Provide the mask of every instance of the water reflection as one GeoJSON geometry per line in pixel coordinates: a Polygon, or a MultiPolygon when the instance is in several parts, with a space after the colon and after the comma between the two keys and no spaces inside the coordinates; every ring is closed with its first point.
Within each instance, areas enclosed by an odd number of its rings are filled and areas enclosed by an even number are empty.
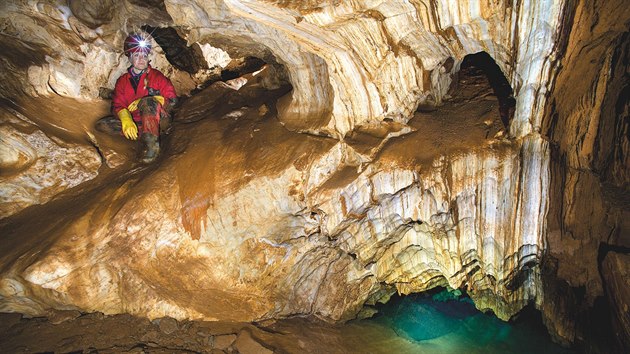
{"type": "Polygon", "coordinates": [[[517,320],[509,323],[501,321],[493,315],[478,311],[470,299],[457,293],[443,290],[432,294],[416,294],[409,296],[394,298],[380,309],[379,315],[369,320],[393,329],[397,335],[415,343],[422,349],[431,348],[436,352],[446,353],[575,353],[553,343],[544,328],[539,313],[531,308],[525,309],[517,320]]]}

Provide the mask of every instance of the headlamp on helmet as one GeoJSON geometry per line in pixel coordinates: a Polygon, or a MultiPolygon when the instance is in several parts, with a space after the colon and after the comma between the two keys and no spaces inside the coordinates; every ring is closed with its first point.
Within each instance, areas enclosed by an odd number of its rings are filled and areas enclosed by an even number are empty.
{"type": "Polygon", "coordinates": [[[133,54],[139,52],[145,54],[149,54],[152,48],[151,44],[148,38],[142,35],[143,34],[132,34],[128,36],[125,40],[124,45],[124,50],[125,54],[129,57],[133,54]]]}

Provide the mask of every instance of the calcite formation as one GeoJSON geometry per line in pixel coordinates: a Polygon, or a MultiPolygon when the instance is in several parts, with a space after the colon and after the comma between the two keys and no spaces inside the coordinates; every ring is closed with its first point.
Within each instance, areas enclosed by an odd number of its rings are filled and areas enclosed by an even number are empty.
{"type": "MultiPolygon", "coordinates": [[[[87,118],[93,113],[85,114],[81,108],[81,103],[76,103],[72,100],[63,99],[37,100],[33,99],[28,103],[6,101],[4,106],[0,107],[0,113],[3,122],[0,128],[0,166],[4,172],[0,176],[0,219],[9,216],[33,204],[42,204],[64,191],[96,177],[101,164],[101,157],[93,147],[78,139],[67,139],[73,129],[86,135],[90,128],[84,123],[80,123],[73,127],[64,128],[57,125],[67,115],[74,119],[87,118]],[[50,103],[62,105],[54,113],[46,109],[50,103]],[[66,106],[70,103],[76,104],[74,108],[66,106]]],[[[96,112],[101,111],[96,104],[86,102],[96,112]]]]}
{"type": "MultiPolygon", "coordinates": [[[[460,148],[447,148],[448,154],[420,163],[424,150],[403,154],[421,146],[426,135],[416,126],[408,127],[407,141],[384,143],[379,155],[366,164],[359,155],[356,141],[345,142],[288,131],[257,103],[261,78],[254,76],[238,91],[218,83],[196,96],[210,103],[213,96],[248,101],[250,108],[237,115],[235,110],[218,120],[203,119],[173,133],[171,150],[185,152],[165,158],[151,174],[138,173],[114,188],[90,196],[97,202],[85,205],[81,216],[67,215],[72,221],[57,231],[57,241],[36,252],[39,256],[15,259],[3,283],[4,306],[34,315],[51,308],[72,306],[85,311],[126,312],[155,318],[167,315],[179,318],[256,320],[310,313],[331,320],[347,320],[356,316],[366,302],[373,302],[395,290],[402,293],[420,292],[438,285],[467,288],[480,307],[492,309],[506,320],[528,301],[535,300],[538,290],[535,273],[521,273],[522,267],[535,267],[542,251],[541,231],[517,237],[523,228],[517,200],[525,200],[522,183],[532,178],[522,171],[532,171],[539,182],[548,179],[540,170],[548,161],[534,160],[537,165],[523,170],[519,145],[502,139],[479,141],[485,145],[468,152],[460,148]],[[521,283],[516,284],[515,277],[525,274],[521,283]]],[[[191,99],[177,113],[192,119],[204,106],[191,99]]],[[[524,147],[534,156],[544,156],[543,147],[528,143],[524,147]]],[[[544,218],[544,203],[529,220],[544,218]]],[[[484,131],[484,124],[468,129],[484,131]]],[[[428,131],[432,123],[427,119],[424,127],[428,131]]]]}
{"type": "MultiPolygon", "coordinates": [[[[584,209],[577,195],[591,195],[598,202],[591,215],[609,217],[602,224],[591,220],[594,230],[615,230],[608,242],[627,246],[627,205],[622,198],[610,207],[599,182],[611,182],[613,191],[627,191],[627,121],[627,96],[623,96],[628,37],[621,34],[630,16],[622,1],[595,2],[596,13],[615,13],[609,17],[589,17],[589,4],[558,1],[317,1],[171,0],[152,2],[112,0],[55,2],[9,1],[0,5],[2,79],[3,112],[2,135],[1,214],[7,235],[0,256],[0,309],[41,316],[51,309],[129,313],[142,316],[247,321],[311,314],[330,321],[345,321],[395,292],[407,294],[441,286],[466,289],[479,309],[489,309],[506,321],[528,303],[536,303],[557,340],[571,343],[577,334],[567,308],[550,286],[587,287],[587,304],[604,293],[597,270],[596,246],[603,238],[588,230],[584,236],[570,233],[584,209]],[[126,33],[142,29],[171,28],[188,43],[186,57],[201,61],[186,67],[169,60],[169,50],[157,49],[152,63],[172,78],[180,95],[189,95],[177,113],[178,126],[164,142],[164,157],[154,166],[136,167],[131,150],[119,140],[92,131],[93,122],[107,112],[107,92],[128,64],[121,52],[126,33]],[[452,95],[464,56],[482,51],[490,54],[514,88],[515,114],[503,133],[489,130],[499,116],[489,102],[443,108],[452,95]],[[257,57],[267,62],[266,70],[226,83],[208,84],[226,64],[227,54],[234,58],[257,57]],[[586,56],[594,60],[606,52],[602,70],[594,71],[577,58],[587,46],[586,56]],[[573,75],[589,72],[582,84],[571,88],[583,96],[567,96],[573,75]],[[21,212],[27,206],[45,203],[57,196],[55,207],[37,206],[21,212]],[[619,148],[592,150],[606,142],[619,148]],[[548,261],[557,265],[552,273],[541,264],[548,261]],[[582,20],[592,23],[589,30],[577,26],[582,20]],[[79,192],[60,193],[80,183],[79,192]],[[605,181],[591,171],[605,169],[605,181]],[[417,114],[417,108],[438,114],[417,114]]],[[[155,32],[156,44],[172,46],[155,32]]]]}

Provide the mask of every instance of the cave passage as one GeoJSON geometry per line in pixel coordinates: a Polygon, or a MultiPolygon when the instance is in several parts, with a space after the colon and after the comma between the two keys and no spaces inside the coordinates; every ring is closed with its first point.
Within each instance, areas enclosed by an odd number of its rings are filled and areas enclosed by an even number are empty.
{"type": "Polygon", "coordinates": [[[542,323],[540,313],[529,305],[519,313],[518,318],[509,322],[502,321],[490,313],[483,313],[476,309],[471,299],[459,290],[449,291],[443,288],[438,288],[428,292],[403,296],[393,296],[388,303],[379,307],[379,313],[374,317],[365,321],[375,322],[393,329],[399,336],[416,343],[422,347],[426,346],[429,352],[480,353],[574,353],[572,350],[560,347],[552,342],[542,323]]]}
{"type": "Polygon", "coordinates": [[[504,74],[491,56],[485,52],[479,52],[474,54],[470,54],[464,57],[460,67],[460,80],[464,76],[473,76],[482,74],[486,77],[499,104],[499,113],[503,124],[506,129],[509,129],[509,125],[513,116],[516,102],[513,96],[513,90],[510,84],[504,74]]]}
{"type": "Polygon", "coordinates": [[[152,36],[162,49],[169,63],[179,70],[185,71],[190,74],[194,74],[202,69],[207,69],[208,65],[198,44],[193,44],[192,46],[188,46],[185,40],[179,35],[175,29],[170,27],[162,28],[145,25],[141,28],[152,36]]]}

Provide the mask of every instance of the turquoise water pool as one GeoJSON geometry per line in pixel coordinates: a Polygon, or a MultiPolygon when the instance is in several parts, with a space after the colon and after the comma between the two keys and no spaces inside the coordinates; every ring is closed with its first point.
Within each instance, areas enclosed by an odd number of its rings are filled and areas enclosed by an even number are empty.
{"type": "Polygon", "coordinates": [[[390,327],[401,337],[418,344],[420,348],[428,349],[432,352],[439,353],[552,353],[568,354],[575,352],[553,343],[542,324],[539,312],[530,308],[524,310],[518,319],[509,323],[500,320],[493,315],[479,312],[469,298],[444,290],[430,294],[418,294],[394,298],[379,309],[379,315],[369,320],[390,327]]]}

